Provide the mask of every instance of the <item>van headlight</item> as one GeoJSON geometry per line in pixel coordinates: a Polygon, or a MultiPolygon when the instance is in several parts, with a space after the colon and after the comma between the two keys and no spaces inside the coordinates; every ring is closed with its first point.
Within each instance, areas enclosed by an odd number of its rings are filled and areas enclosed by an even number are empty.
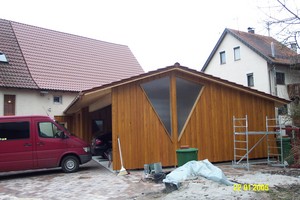
{"type": "Polygon", "coordinates": [[[91,152],[91,151],[90,147],[83,147],[83,150],[88,153],[91,152]]]}

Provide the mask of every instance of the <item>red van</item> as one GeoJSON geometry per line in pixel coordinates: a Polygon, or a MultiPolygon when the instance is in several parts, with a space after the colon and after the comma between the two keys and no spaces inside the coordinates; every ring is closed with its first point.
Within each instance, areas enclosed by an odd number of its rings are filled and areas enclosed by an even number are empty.
{"type": "Polygon", "coordinates": [[[80,164],[84,164],[91,160],[90,146],[82,140],[70,134],[67,130],[47,116],[10,116],[6,117],[0,117],[0,172],[1,172],[48,168],[61,167],[63,171],[68,173],[77,171],[80,164]]]}

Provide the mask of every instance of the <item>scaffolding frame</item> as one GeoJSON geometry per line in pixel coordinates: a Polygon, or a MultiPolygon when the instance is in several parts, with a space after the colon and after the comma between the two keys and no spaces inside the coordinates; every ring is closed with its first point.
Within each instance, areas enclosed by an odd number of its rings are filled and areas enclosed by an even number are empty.
{"type": "Polygon", "coordinates": [[[282,140],[281,133],[283,124],[281,123],[280,118],[269,118],[266,116],[266,131],[248,131],[248,116],[246,115],[242,118],[237,118],[233,115],[234,147],[234,159],[232,162],[233,167],[237,167],[249,169],[251,164],[267,164],[272,166],[276,166],[285,167],[283,155],[282,140]],[[267,161],[249,161],[249,155],[266,137],[267,151],[267,161]],[[249,135],[261,135],[261,137],[251,148],[249,145],[249,135]],[[238,136],[244,136],[244,139],[237,139],[238,136]],[[280,145],[276,145],[278,141],[277,139],[280,139],[280,145]]]}

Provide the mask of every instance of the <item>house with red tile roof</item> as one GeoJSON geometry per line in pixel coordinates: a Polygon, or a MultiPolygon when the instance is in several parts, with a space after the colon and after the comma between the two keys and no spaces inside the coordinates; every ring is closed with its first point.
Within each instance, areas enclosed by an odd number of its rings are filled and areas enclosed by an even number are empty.
{"type": "Polygon", "coordinates": [[[47,114],[51,116],[61,116],[66,108],[74,99],[80,91],[103,85],[132,76],[144,73],[142,68],[128,46],[117,44],[47,29],[7,20],[0,19],[0,108],[0,115],[16,115],[39,114],[47,114]]]}
{"type": "Polygon", "coordinates": [[[201,71],[236,83],[256,89],[263,92],[287,99],[292,99],[297,95],[299,98],[300,86],[300,72],[299,67],[300,63],[299,54],[293,49],[288,47],[271,37],[256,34],[253,28],[249,28],[247,32],[240,31],[226,28],[206,61],[201,71]],[[297,93],[294,92],[299,88],[297,93]]]}

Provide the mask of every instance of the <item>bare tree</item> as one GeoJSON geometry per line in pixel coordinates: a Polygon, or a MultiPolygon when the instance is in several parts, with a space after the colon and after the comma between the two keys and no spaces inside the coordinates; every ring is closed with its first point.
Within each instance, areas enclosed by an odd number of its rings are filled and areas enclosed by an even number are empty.
{"type": "MultiPolygon", "coordinates": [[[[288,46],[296,51],[300,52],[300,10],[300,4],[299,0],[271,0],[267,1],[268,5],[259,8],[268,17],[264,21],[267,26],[267,28],[269,35],[275,38],[282,43],[287,46],[288,46]]],[[[293,125],[300,126],[300,83],[296,83],[288,85],[288,91],[290,99],[293,101],[289,106],[289,113],[286,117],[293,121],[293,125]]],[[[293,137],[293,144],[290,153],[289,158],[300,158],[300,136],[293,137]]],[[[290,58],[291,62],[290,69],[292,74],[298,74],[295,76],[298,76],[300,68],[300,58],[299,53],[297,56],[293,56],[290,58]]],[[[300,159],[294,159],[294,165],[300,166],[300,159]]]]}
{"type": "Polygon", "coordinates": [[[267,5],[259,6],[259,8],[267,17],[265,21],[269,34],[272,30],[272,35],[284,44],[293,48],[300,50],[300,7],[300,3],[296,0],[271,0],[267,1],[267,5]]]}

